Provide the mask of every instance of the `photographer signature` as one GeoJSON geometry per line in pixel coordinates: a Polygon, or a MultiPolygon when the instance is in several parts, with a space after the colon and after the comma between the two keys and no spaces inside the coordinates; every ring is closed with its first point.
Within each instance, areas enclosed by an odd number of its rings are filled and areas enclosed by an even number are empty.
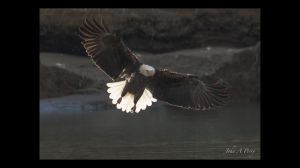
{"type": "Polygon", "coordinates": [[[233,147],[226,148],[225,151],[226,154],[253,154],[255,153],[255,149],[254,149],[247,147],[239,147],[234,145],[233,147]]]}

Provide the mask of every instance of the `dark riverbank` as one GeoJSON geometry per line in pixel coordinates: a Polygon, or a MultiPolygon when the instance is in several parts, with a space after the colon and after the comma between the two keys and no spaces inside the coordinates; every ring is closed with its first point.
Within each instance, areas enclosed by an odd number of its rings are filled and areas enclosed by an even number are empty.
{"type": "Polygon", "coordinates": [[[85,55],[84,51],[80,44],[80,40],[78,36],[78,27],[86,17],[94,17],[99,20],[102,15],[109,28],[119,35],[132,50],[154,53],[158,53],[167,52],[175,50],[197,48],[212,46],[241,47],[254,46],[260,39],[260,9],[88,9],[40,9],[40,50],[44,52],[53,52],[66,53],[78,55],[85,55]]]}

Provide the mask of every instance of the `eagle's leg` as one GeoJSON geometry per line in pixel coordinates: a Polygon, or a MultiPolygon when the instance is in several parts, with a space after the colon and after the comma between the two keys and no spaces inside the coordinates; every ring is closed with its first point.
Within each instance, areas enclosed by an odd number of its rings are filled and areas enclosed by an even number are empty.
{"type": "Polygon", "coordinates": [[[138,93],[134,95],[134,105],[131,110],[133,112],[135,112],[136,108],[136,105],[138,101],[142,95],[142,93],[138,93]]]}
{"type": "Polygon", "coordinates": [[[117,100],[117,104],[120,104],[122,100],[122,96],[117,100]]]}
{"type": "Polygon", "coordinates": [[[131,110],[131,112],[135,112],[136,108],[136,104],[135,103],[131,110]]]}
{"type": "Polygon", "coordinates": [[[122,102],[122,98],[127,94],[128,90],[128,82],[126,79],[126,82],[125,82],[123,90],[122,90],[120,98],[118,98],[117,103],[118,104],[120,104],[122,102]]]}
{"type": "Polygon", "coordinates": [[[129,90],[128,91],[129,84],[128,86],[129,83],[126,79],[126,82],[121,94],[121,97],[124,97],[127,93],[129,90]]]}

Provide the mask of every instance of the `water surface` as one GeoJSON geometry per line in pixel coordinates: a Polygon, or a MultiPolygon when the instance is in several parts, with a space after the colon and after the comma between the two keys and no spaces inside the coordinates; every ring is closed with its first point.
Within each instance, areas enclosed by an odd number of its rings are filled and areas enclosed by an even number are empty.
{"type": "Polygon", "coordinates": [[[214,111],[204,112],[184,110],[171,107],[161,102],[153,104],[152,107],[138,114],[127,114],[120,111],[110,104],[109,100],[100,93],[91,95],[74,95],[58,98],[46,99],[40,100],[40,158],[43,159],[260,159],[260,110],[258,104],[248,103],[231,103],[223,108],[214,111]]]}

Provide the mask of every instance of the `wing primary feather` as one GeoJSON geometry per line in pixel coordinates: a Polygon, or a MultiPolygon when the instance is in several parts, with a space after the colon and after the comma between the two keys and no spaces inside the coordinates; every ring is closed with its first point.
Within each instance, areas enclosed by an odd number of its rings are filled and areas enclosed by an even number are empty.
{"type": "Polygon", "coordinates": [[[105,24],[102,17],[101,18],[101,23],[104,30],[108,33],[110,32],[106,25],[105,24]]]}
{"type": "Polygon", "coordinates": [[[222,105],[220,104],[222,103],[218,102],[217,98],[213,95],[209,93],[210,97],[210,106],[213,107],[213,106],[217,106],[222,105]]]}
{"type": "Polygon", "coordinates": [[[84,47],[88,50],[90,50],[94,48],[97,48],[98,45],[96,44],[85,44],[85,46],[84,47]]]}
{"type": "Polygon", "coordinates": [[[88,48],[89,47],[95,46],[99,46],[99,45],[93,42],[89,42],[91,43],[84,43],[83,45],[87,50],[88,48]]]}
{"type": "Polygon", "coordinates": [[[217,99],[214,94],[212,94],[208,89],[205,93],[207,96],[208,101],[209,99],[209,105],[211,108],[215,105],[215,106],[219,105],[221,103],[217,101],[217,99]],[[213,105],[211,104],[215,104],[214,105],[213,105]]]}
{"type": "Polygon", "coordinates": [[[90,33],[91,32],[89,32],[83,27],[79,27],[79,32],[80,30],[81,36],[84,38],[82,39],[91,38],[95,38],[95,35],[90,33]]]}
{"type": "Polygon", "coordinates": [[[214,94],[212,93],[210,93],[210,95],[212,99],[212,100],[216,106],[219,106],[225,104],[221,99],[214,94]]]}
{"type": "Polygon", "coordinates": [[[89,23],[87,18],[86,17],[83,23],[85,29],[90,33],[95,34],[93,35],[97,35],[100,33],[96,31],[95,30],[92,26],[91,28],[91,25],[89,23]]]}
{"type": "Polygon", "coordinates": [[[87,18],[87,22],[90,26],[91,27],[98,33],[102,34],[104,32],[102,31],[96,26],[95,26],[94,22],[90,22],[87,18]]]}
{"type": "MultiPolygon", "coordinates": [[[[102,31],[102,33],[105,33],[105,31],[103,27],[101,27],[95,19],[94,17],[93,19],[92,19],[95,25],[98,29],[102,31]]],[[[101,18],[102,20],[102,17],[101,18]]]]}
{"type": "Polygon", "coordinates": [[[201,93],[201,95],[203,99],[203,106],[206,107],[210,104],[209,103],[206,92],[207,91],[203,90],[205,88],[202,88],[201,93]]]}
{"type": "Polygon", "coordinates": [[[79,33],[80,38],[84,39],[82,40],[91,39],[92,38],[93,40],[94,36],[86,32],[85,33],[85,29],[84,31],[82,27],[79,27],[79,29],[80,35],[79,33]]]}
{"type": "Polygon", "coordinates": [[[221,98],[227,98],[228,96],[228,92],[227,94],[226,88],[221,89],[217,89],[210,86],[208,86],[208,88],[211,92],[212,94],[221,98]]]}
{"type": "Polygon", "coordinates": [[[206,102],[203,94],[201,93],[203,92],[197,93],[200,95],[198,95],[200,106],[200,107],[204,107],[205,106],[205,102],[206,102]]]}

